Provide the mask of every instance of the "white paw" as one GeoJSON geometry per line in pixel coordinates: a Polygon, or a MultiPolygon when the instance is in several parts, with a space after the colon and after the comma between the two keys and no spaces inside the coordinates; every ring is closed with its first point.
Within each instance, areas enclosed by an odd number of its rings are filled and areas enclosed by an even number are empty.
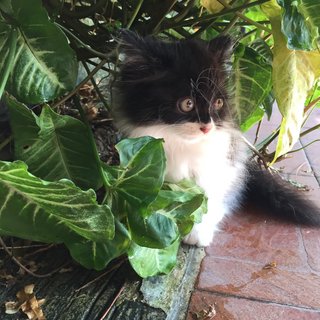
{"type": "Polygon", "coordinates": [[[211,232],[208,232],[208,230],[205,230],[205,233],[203,229],[201,233],[201,228],[196,228],[200,226],[201,225],[198,225],[194,227],[190,234],[187,235],[183,240],[184,243],[187,244],[191,245],[195,245],[199,247],[204,247],[208,246],[212,242],[214,230],[211,230],[211,232]]]}

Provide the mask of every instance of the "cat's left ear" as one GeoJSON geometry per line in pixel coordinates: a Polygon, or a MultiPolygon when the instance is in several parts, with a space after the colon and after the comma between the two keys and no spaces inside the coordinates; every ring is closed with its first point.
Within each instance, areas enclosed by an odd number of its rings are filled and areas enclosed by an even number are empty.
{"type": "Polygon", "coordinates": [[[224,62],[230,60],[233,52],[234,46],[234,42],[230,36],[226,35],[220,35],[220,36],[213,38],[209,43],[209,49],[213,54],[216,57],[221,61],[224,62]]]}

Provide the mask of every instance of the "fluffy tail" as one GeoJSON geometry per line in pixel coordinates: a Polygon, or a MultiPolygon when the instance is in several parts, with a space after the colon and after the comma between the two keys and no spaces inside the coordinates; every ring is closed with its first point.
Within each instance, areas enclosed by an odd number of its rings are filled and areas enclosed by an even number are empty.
{"type": "Polygon", "coordinates": [[[249,178],[247,182],[247,187],[245,195],[245,200],[265,210],[274,217],[304,225],[311,226],[320,226],[320,209],[315,206],[311,201],[306,199],[302,193],[292,187],[289,183],[282,180],[279,176],[273,175],[266,171],[262,170],[255,164],[250,163],[248,166],[249,178]]]}

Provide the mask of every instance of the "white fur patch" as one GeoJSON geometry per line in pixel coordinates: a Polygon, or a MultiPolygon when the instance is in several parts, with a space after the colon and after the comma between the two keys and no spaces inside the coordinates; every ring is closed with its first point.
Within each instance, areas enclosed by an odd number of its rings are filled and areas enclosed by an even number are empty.
{"type": "MultiPolygon", "coordinates": [[[[245,158],[244,149],[240,148],[236,156],[239,160],[235,160],[234,163],[229,159],[232,136],[236,133],[228,129],[218,129],[214,126],[208,133],[204,133],[200,130],[201,124],[197,123],[188,123],[184,124],[169,125],[161,124],[147,126],[131,127],[126,133],[131,137],[151,136],[157,138],[163,138],[165,142],[164,147],[167,159],[166,181],[177,182],[183,179],[194,179],[198,185],[204,189],[208,198],[208,213],[204,215],[201,223],[195,225],[192,231],[184,240],[185,243],[201,246],[205,246],[209,245],[213,237],[214,231],[218,229],[218,224],[226,214],[230,212],[232,208],[237,206],[237,194],[241,191],[243,183],[245,169],[244,162],[245,158]],[[235,197],[229,197],[231,193],[235,197]]],[[[237,139],[239,144],[240,139],[237,139]]]]}

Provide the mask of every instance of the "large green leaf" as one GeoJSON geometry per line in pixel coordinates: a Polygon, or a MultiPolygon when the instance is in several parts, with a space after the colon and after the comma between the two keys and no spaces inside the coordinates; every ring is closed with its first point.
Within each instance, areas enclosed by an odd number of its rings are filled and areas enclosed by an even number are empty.
{"type": "Polygon", "coordinates": [[[142,247],[137,245],[133,243],[130,248],[128,254],[130,263],[133,268],[137,273],[139,275],[144,278],[155,275],[160,274],[166,274],[170,272],[176,264],[177,254],[180,242],[181,241],[177,240],[170,246],[164,249],[155,249],[142,247]]]}
{"type": "Polygon", "coordinates": [[[10,114],[10,121],[14,136],[15,144],[15,158],[26,162],[31,173],[45,180],[56,181],[62,178],[70,179],[83,189],[91,188],[96,189],[101,186],[101,179],[97,163],[96,162],[86,127],[82,122],[69,116],[59,115],[52,110],[49,106],[44,106],[40,116],[38,117],[27,107],[11,98],[7,98],[7,102],[10,114]]]}
{"type": "Polygon", "coordinates": [[[8,44],[9,30],[14,27],[18,30],[17,37],[17,45],[15,57],[12,70],[7,85],[7,90],[12,94],[20,101],[31,104],[52,100],[70,90],[74,87],[77,75],[77,63],[75,54],[69,46],[68,42],[65,36],[59,28],[49,21],[47,13],[43,7],[40,0],[11,0],[12,13],[7,13],[6,17],[0,14],[0,73],[4,68],[5,57],[8,51],[8,44]]]}
{"type": "Polygon", "coordinates": [[[207,211],[207,198],[204,194],[203,190],[196,185],[193,181],[184,180],[177,184],[166,183],[155,201],[151,204],[150,209],[152,211],[164,214],[173,218],[179,228],[180,236],[182,237],[188,234],[191,230],[194,224],[201,221],[202,217],[207,211]]]}
{"type": "Polygon", "coordinates": [[[141,209],[146,207],[156,198],[164,180],[165,168],[166,161],[161,139],[156,139],[149,137],[142,137],[122,140],[116,147],[119,152],[120,160],[120,170],[118,170],[118,176],[111,188],[134,206],[141,209]]]}
{"type": "Polygon", "coordinates": [[[96,202],[94,190],[83,191],[75,186],[71,181],[66,180],[62,180],[58,182],[50,182],[44,181],[30,174],[27,170],[27,166],[22,161],[17,161],[12,163],[0,161],[0,234],[15,236],[31,240],[46,242],[70,242],[79,241],[83,238],[94,241],[106,241],[114,236],[114,227],[113,216],[108,206],[104,205],[98,205],[96,202]]]}
{"type": "Polygon", "coordinates": [[[320,24],[320,2],[317,0],[298,0],[294,1],[290,0],[278,0],[279,5],[284,9],[282,16],[282,24],[281,22],[282,31],[287,38],[287,44],[289,49],[311,50],[316,49],[318,45],[320,24]]]}
{"type": "Polygon", "coordinates": [[[280,111],[283,117],[275,154],[274,161],[279,157],[292,149],[293,146],[299,137],[300,130],[304,120],[304,104],[309,93],[316,81],[320,76],[320,53],[316,51],[305,51],[291,50],[287,48],[286,39],[281,31],[281,8],[275,1],[262,5],[266,13],[270,18],[274,40],[274,48],[273,52],[274,56],[273,65],[273,84],[274,92],[278,105],[280,111]]]}
{"type": "Polygon", "coordinates": [[[121,223],[116,220],[115,227],[115,235],[113,239],[102,242],[95,242],[87,240],[84,240],[80,242],[72,242],[66,244],[69,249],[71,254],[73,258],[86,268],[100,270],[106,267],[109,262],[114,259],[125,253],[129,247],[131,242],[130,235],[126,229],[121,223]]]}
{"type": "Polygon", "coordinates": [[[141,246],[153,248],[164,248],[170,246],[179,236],[178,228],[176,224],[172,218],[160,213],[156,212],[144,219],[137,211],[139,211],[134,209],[128,212],[128,216],[129,230],[134,241],[141,246]]]}
{"type": "Polygon", "coordinates": [[[232,80],[235,88],[234,97],[234,105],[237,111],[239,122],[242,130],[245,131],[249,129],[255,122],[260,120],[264,114],[259,109],[259,107],[271,90],[272,82],[272,68],[270,64],[260,53],[251,48],[240,45],[236,51],[234,65],[234,74],[232,80]],[[252,121],[253,118],[256,121],[252,121]]]}

